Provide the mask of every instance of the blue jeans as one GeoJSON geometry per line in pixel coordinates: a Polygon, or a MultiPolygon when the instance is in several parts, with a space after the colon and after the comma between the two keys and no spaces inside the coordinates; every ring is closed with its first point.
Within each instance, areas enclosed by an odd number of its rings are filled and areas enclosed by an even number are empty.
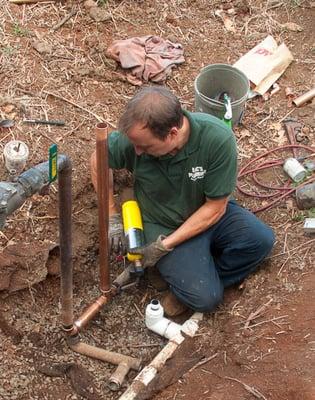
{"type": "Polygon", "coordinates": [[[274,235],[272,229],[259,220],[255,215],[241,207],[234,201],[229,201],[225,215],[217,223],[204,232],[179,245],[171,252],[159,260],[156,266],[163,278],[169,285],[170,289],[181,302],[196,311],[205,312],[211,311],[223,301],[223,294],[224,288],[241,282],[244,278],[257,269],[258,266],[270,252],[274,243],[274,235]]]}

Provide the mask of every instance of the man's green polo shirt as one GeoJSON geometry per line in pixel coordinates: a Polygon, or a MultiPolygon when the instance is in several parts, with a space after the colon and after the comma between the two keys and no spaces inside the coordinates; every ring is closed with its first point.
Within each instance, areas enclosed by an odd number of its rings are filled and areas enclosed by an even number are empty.
{"type": "Polygon", "coordinates": [[[157,157],[144,154],[137,156],[132,145],[126,136],[118,132],[111,133],[109,137],[109,163],[111,168],[117,169],[126,168],[134,174],[134,192],[142,213],[145,235],[148,243],[156,239],[159,234],[167,235],[175,230],[192,214],[205,203],[206,198],[212,199],[225,197],[231,194],[235,188],[237,173],[237,154],[235,138],[233,132],[221,121],[211,115],[184,111],[190,125],[190,134],[189,139],[182,149],[175,155],[168,155],[157,157]]]}

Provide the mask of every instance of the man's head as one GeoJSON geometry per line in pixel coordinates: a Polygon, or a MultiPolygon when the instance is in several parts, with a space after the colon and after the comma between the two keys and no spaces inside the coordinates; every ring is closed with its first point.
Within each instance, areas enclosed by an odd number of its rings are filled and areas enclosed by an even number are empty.
{"type": "Polygon", "coordinates": [[[147,87],[142,89],[129,101],[123,114],[120,119],[118,129],[126,135],[133,144],[138,155],[145,153],[155,156],[160,156],[172,152],[176,146],[176,142],[179,130],[182,126],[183,122],[183,112],[179,100],[166,87],[147,87]]]}

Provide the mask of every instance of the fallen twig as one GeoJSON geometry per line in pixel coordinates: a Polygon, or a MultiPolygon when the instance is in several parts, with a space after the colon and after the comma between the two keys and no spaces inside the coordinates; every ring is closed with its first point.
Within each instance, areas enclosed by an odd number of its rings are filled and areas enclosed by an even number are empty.
{"type": "Polygon", "coordinates": [[[71,18],[77,13],[77,9],[73,9],[71,12],[62,19],[61,19],[59,23],[55,24],[51,29],[51,31],[55,31],[59,29],[61,27],[71,18]]]}
{"type": "Polygon", "coordinates": [[[136,344],[132,345],[132,344],[126,346],[129,348],[139,348],[154,347],[159,347],[162,345],[160,344],[157,343],[153,344],[136,344]]]}
{"type": "Polygon", "coordinates": [[[140,317],[143,318],[144,316],[142,312],[140,310],[138,306],[134,303],[133,304],[140,317]]]}
{"type": "Polygon", "coordinates": [[[277,254],[269,257],[267,258],[266,257],[266,261],[268,259],[268,260],[285,254],[290,253],[303,247],[309,244],[314,242],[315,240],[315,239],[312,239],[308,241],[290,250],[283,252],[277,254]]]}
{"type": "Polygon", "coordinates": [[[278,277],[281,273],[284,267],[290,258],[290,256],[288,257],[287,258],[281,266],[277,274],[278,277]]]}
{"type": "Polygon", "coordinates": [[[216,357],[217,357],[218,353],[215,353],[215,354],[205,359],[200,361],[195,365],[187,371],[187,374],[194,370],[202,365],[206,364],[208,362],[216,357]]]}
{"type": "Polygon", "coordinates": [[[263,394],[253,387],[246,384],[239,380],[238,379],[226,376],[223,378],[227,379],[240,383],[248,392],[252,394],[258,399],[263,400],[267,400],[267,399],[263,394]]]}
{"type": "MultiPolygon", "coordinates": [[[[9,0],[10,3],[17,4],[28,4],[42,2],[47,2],[47,0],[9,0]]],[[[50,0],[53,1],[55,0],[50,0]]]]}
{"type": "Polygon", "coordinates": [[[80,109],[95,117],[99,122],[104,122],[111,126],[111,127],[115,128],[117,127],[110,122],[99,116],[93,112],[83,107],[64,97],[49,91],[43,90],[43,93],[54,97],[64,101],[74,106],[75,107],[80,109]]]}
{"type": "MultiPolygon", "coordinates": [[[[284,316],[275,317],[271,319],[262,321],[257,323],[250,326],[249,328],[251,328],[264,324],[264,323],[273,322],[279,319],[281,319],[287,317],[288,317],[288,315],[284,315],[284,316]]],[[[245,326],[241,328],[241,329],[245,329],[245,326]]]]}
{"type": "Polygon", "coordinates": [[[251,321],[258,317],[264,312],[267,307],[273,300],[274,299],[270,299],[269,301],[261,306],[254,312],[250,313],[250,314],[247,319],[245,323],[244,328],[246,329],[248,328],[251,321]]]}
{"type": "Polygon", "coordinates": [[[281,3],[274,4],[270,6],[269,5],[266,9],[266,11],[270,11],[269,10],[277,8],[282,6],[283,5],[285,4],[283,2],[279,2],[281,3]]]}

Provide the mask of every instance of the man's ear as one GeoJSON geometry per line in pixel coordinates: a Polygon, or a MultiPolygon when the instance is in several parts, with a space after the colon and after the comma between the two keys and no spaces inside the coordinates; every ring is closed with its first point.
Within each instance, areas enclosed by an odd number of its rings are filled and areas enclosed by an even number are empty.
{"type": "Polygon", "coordinates": [[[178,135],[179,129],[178,127],[172,127],[169,133],[170,137],[172,140],[176,139],[178,135]]]}

